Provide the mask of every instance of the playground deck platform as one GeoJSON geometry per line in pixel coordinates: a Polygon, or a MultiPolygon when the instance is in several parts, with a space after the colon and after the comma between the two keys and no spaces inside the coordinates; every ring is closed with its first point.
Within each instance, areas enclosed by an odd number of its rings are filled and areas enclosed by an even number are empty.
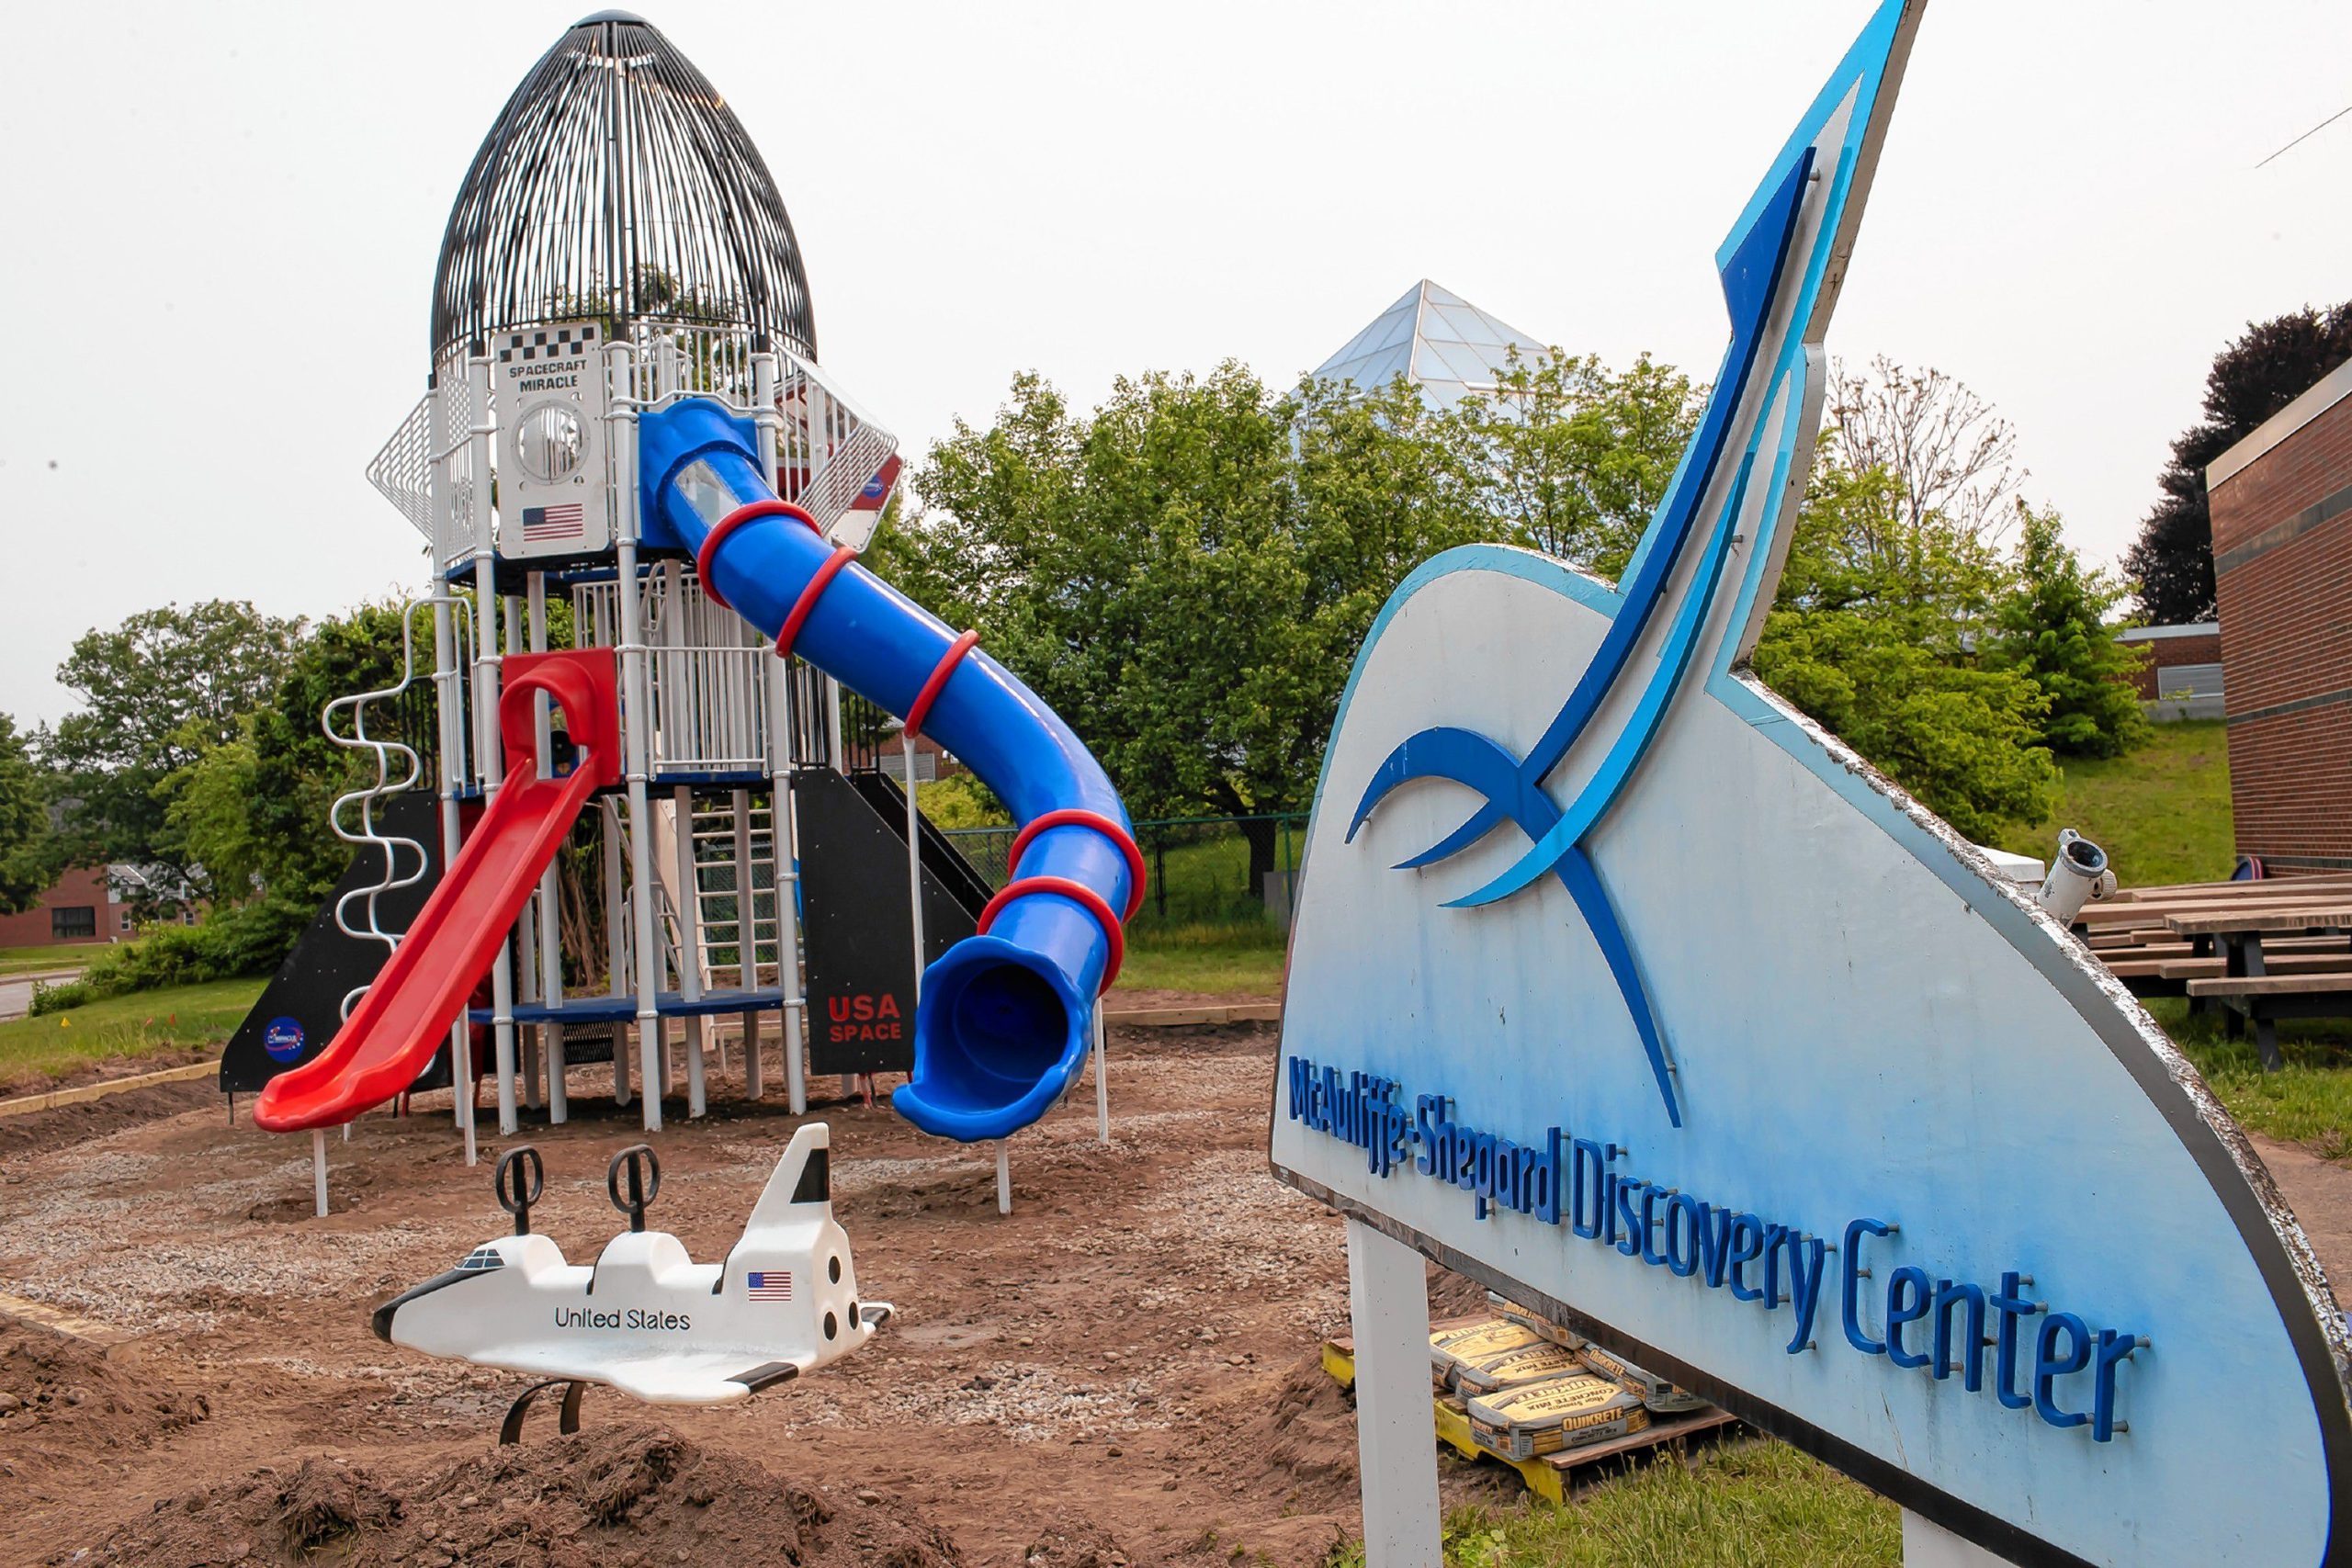
{"type": "MultiPolygon", "coordinates": [[[[633,994],[568,998],[560,1003],[515,1003],[509,1013],[515,1024],[606,1025],[631,1022],[638,1017],[637,998],[633,994]]],[[[662,1017],[691,1017],[779,1010],[786,1003],[783,990],[776,988],[709,990],[692,999],[678,991],[663,991],[657,995],[655,1013],[662,1017]]],[[[473,1023],[487,1026],[495,1021],[492,1009],[472,1008],[468,1016],[473,1023]]]]}

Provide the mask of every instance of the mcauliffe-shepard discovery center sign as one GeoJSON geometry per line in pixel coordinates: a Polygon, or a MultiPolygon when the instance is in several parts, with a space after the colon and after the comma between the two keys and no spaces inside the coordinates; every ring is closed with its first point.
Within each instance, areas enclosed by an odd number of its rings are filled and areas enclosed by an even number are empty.
{"type": "Polygon", "coordinates": [[[1718,253],[1733,336],[1699,429],[1639,550],[1614,588],[1532,552],[1477,547],[1436,557],[1399,587],[1366,640],[1342,702],[1308,835],[1273,1102],[1272,1160],[1281,1178],[1816,1453],[1945,1529],[2016,1562],[2346,1564],[2352,1550],[2352,1356],[2310,1247],[2241,1134],[2154,1024],[2073,938],[1938,820],[1746,673],[1810,468],[1822,400],[1822,349],[1922,1],[1886,0],[1805,114],[1718,253]]]}

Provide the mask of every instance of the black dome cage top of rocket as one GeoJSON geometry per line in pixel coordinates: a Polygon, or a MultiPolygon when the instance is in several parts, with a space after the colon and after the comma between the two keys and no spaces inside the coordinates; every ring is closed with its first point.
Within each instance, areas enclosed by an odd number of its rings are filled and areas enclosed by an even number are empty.
{"type": "Polygon", "coordinates": [[[600,319],[616,336],[649,321],[740,330],[753,351],[783,348],[814,360],[818,348],[808,284],[791,221],[760,152],[711,83],[653,26],[624,11],[601,11],[571,27],[524,76],[476,153],[447,220],[434,285],[430,350],[436,372],[454,354],[483,353],[499,332],[552,320],[600,319]]]}
{"type": "MultiPolygon", "coordinates": [[[[501,592],[519,592],[525,570],[558,571],[566,581],[615,564],[614,491],[628,482],[616,422],[676,395],[709,395],[764,421],[775,432],[778,491],[862,547],[897,478],[896,440],[819,370],[811,294],[799,243],[766,163],[719,91],[656,27],[630,14],[606,10],[570,27],[522,78],[474,155],[449,213],[434,279],[427,396],[369,467],[369,479],[427,536],[448,580],[469,579],[486,526],[501,592]],[[476,507],[474,473],[497,469],[495,500],[476,507]],[[466,435],[494,415],[494,448],[472,451],[466,435]],[[774,385],[754,386],[766,355],[774,385]]],[[[640,558],[656,562],[676,553],[640,536],[640,558]]]]}

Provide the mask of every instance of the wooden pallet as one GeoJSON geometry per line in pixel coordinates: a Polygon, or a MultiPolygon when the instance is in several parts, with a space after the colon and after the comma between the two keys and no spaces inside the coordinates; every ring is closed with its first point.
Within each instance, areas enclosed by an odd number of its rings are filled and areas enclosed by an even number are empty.
{"type": "MultiPolygon", "coordinates": [[[[1636,1433],[1525,1461],[1510,1461],[1476,1443],[1463,1401],[1455,1396],[1432,1394],[1436,1435],[1466,1459],[1489,1461],[1515,1470],[1531,1491],[1556,1505],[1566,1502],[1575,1472],[1606,1460],[1684,1444],[1694,1438],[1720,1436],[1737,1420],[1730,1413],[1711,1407],[1685,1415],[1654,1417],[1653,1424],[1636,1433]]],[[[1355,1377],[1351,1337],[1340,1337],[1323,1342],[1321,1356],[1323,1370],[1343,1387],[1351,1387],[1355,1377]]]]}

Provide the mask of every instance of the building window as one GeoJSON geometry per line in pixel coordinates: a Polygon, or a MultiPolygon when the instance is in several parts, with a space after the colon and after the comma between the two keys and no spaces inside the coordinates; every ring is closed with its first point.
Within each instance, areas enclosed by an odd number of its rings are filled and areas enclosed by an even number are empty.
{"type": "Polygon", "coordinates": [[[129,907],[124,907],[119,913],[119,930],[124,932],[130,932],[135,929],[132,916],[129,907]]]}
{"type": "Polygon", "coordinates": [[[52,940],[62,941],[95,939],[97,933],[95,906],[61,906],[51,908],[52,940]]]}

